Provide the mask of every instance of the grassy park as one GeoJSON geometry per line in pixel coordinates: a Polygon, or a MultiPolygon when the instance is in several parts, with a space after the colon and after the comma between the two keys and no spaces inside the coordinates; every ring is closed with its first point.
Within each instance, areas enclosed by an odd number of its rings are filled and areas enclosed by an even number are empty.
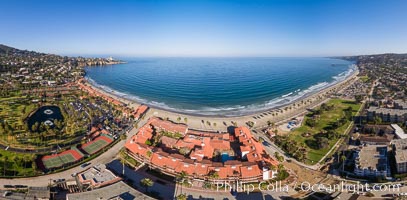
{"type": "Polygon", "coordinates": [[[3,176],[7,177],[16,176],[33,176],[37,174],[35,161],[36,155],[34,154],[28,154],[18,153],[7,151],[0,149],[0,175],[3,176]]]}
{"type": "Polygon", "coordinates": [[[343,137],[346,130],[350,124],[353,116],[356,114],[360,107],[360,105],[353,101],[337,99],[333,99],[309,113],[305,117],[303,123],[300,127],[294,130],[287,136],[276,136],[276,144],[278,145],[288,153],[299,160],[307,164],[315,164],[330,150],[341,137],[343,137]]]}
{"type": "Polygon", "coordinates": [[[74,99],[70,98],[50,99],[45,102],[33,102],[34,97],[24,96],[20,95],[17,97],[13,96],[9,97],[0,98],[0,144],[16,148],[29,149],[43,148],[53,145],[70,144],[78,137],[84,134],[90,121],[85,113],[86,112],[76,112],[74,107],[70,104],[74,99]],[[43,105],[54,105],[59,107],[63,116],[64,120],[57,121],[54,128],[50,128],[42,123],[36,125],[34,130],[34,126],[30,126],[27,122],[28,118],[43,105]]]}

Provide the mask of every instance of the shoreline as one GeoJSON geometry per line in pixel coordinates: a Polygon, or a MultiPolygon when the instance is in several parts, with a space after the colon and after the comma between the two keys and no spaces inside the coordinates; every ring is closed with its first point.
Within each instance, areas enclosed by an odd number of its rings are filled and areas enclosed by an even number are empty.
{"type": "Polygon", "coordinates": [[[329,88],[333,88],[337,85],[342,83],[354,76],[354,74],[360,72],[356,64],[352,64],[347,71],[345,71],[332,77],[335,79],[340,78],[344,80],[335,80],[331,82],[320,82],[310,86],[308,88],[301,90],[297,90],[258,104],[253,104],[241,106],[242,105],[234,105],[230,107],[220,108],[209,108],[209,110],[196,110],[177,108],[168,106],[164,103],[156,102],[145,102],[148,101],[135,95],[122,92],[113,89],[108,86],[100,84],[85,74],[83,77],[91,87],[112,96],[114,98],[118,98],[125,102],[132,102],[140,105],[143,104],[155,109],[171,112],[183,115],[188,115],[200,117],[230,118],[250,116],[260,113],[269,112],[273,110],[278,110],[309,98],[329,88]],[[345,76],[338,76],[343,73],[346,73],[345,76]],[[157,104],[164,104],[162,105],[155,105],[157,104]],[[320,84],[324,84],[321,87],[320,84]]]}
{"type": "MultiPolygon", "coordinates": [[[[241,115],[236,116],[214,115],[208,115],[196,113],[189,113],[171,109],[167,109],[152,105],[144,104],[151,108],[145,117],[156,117],[167,118],[172,121],[176,122],[179,117],[182,123],[186,119],[185,123],[194,129],[207,130],[224,130],[231,124],[245,125],[249,121],[254,122],[254,127],[261,127],[268,123],[268,121],[277,122],[298,115],[298,113],[302,113],[308,109],[328,100],[331,94],[334,94],[347,86],[356,79],[359,72],[357,66],[352,72],[352,73],[342,80],[317,91],[308,93],[301,97],[286,104],[264,109],[241,115]]],[[[118,92],[112,89],[109,91],[102,87],[94,84],[88,80],[88,77],[83,77],[88,85],[105,95],[106,95],[121,101],[134,109],[143,104],[135,100],[127,98],[114,93],[118,92]]]]}

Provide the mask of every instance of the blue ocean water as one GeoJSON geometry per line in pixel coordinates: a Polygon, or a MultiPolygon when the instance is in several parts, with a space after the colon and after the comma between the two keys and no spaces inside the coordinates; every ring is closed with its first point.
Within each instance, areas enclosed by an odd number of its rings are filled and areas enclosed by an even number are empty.
{"type": "Polygon", "coordinates": [[[95,85],[115,94],[153,106],[174,111],[204,115],[214,115],[233,116],[242,115],[264,110],[283,105],[322,89],[343,79],[357,69],[351,62],[343,60],[327,58],[132,58],[124,60],[128,63],[108,66],[86,68],[87,78],[95,85]]]}

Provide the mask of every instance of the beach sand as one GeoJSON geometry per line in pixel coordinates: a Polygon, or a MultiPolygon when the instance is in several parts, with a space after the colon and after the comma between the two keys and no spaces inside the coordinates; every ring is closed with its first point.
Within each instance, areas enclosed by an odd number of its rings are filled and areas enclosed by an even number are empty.
{"type": "MultiPolygon", "coordinates": [[[[332,95],[338,93],[358,79],[358,70],[355,70],[355,72],[344,80],[313,94],[309,95],[287,105],[261,112],[244,116],[230,117],[203,116],[178,113],[157,108],[150,107],[150,108],[145,117],[148,118],[154,116],[170,120],[174,122],[185,123],[192,129],[225,132],[229,126],[234,126],[234,124],[241,126],[245,125],[249,121],[254,122],[254,129],[261,129],[267,127],[268,121],[270,121],[279,124],[298,116],[304,115],[307,111],[329,100],[332,95]],[[181,120],[177,121],[179,117],[181,120]]],[[[108,92],[91,84],[88,81],[87,84],[105,95],[108,95],[125,103],[130,107],[136,109],[140,104],[138,102],[121,97],[113,92],[108,92]]]]}

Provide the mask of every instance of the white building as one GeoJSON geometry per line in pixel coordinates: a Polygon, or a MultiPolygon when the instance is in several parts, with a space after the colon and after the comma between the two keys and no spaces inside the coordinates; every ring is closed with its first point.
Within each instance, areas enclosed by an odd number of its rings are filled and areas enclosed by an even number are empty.
{"type": "Polygon", "coordinates": [[[354,171],[355,175],[362,177],[385,177],[390,176],[390,169],[389,169],[387,156],[388,150],[386,145],[368,145],[363,147],[355,152],[355,167],[354,171]]]}
{"type": "Polygon", "coordinates": [[[394,132],[397,138],[400,139],[407,139],[407,135],[401,127],[396,124],[391,124],[391,126],[394,130],[394,132]]]}

